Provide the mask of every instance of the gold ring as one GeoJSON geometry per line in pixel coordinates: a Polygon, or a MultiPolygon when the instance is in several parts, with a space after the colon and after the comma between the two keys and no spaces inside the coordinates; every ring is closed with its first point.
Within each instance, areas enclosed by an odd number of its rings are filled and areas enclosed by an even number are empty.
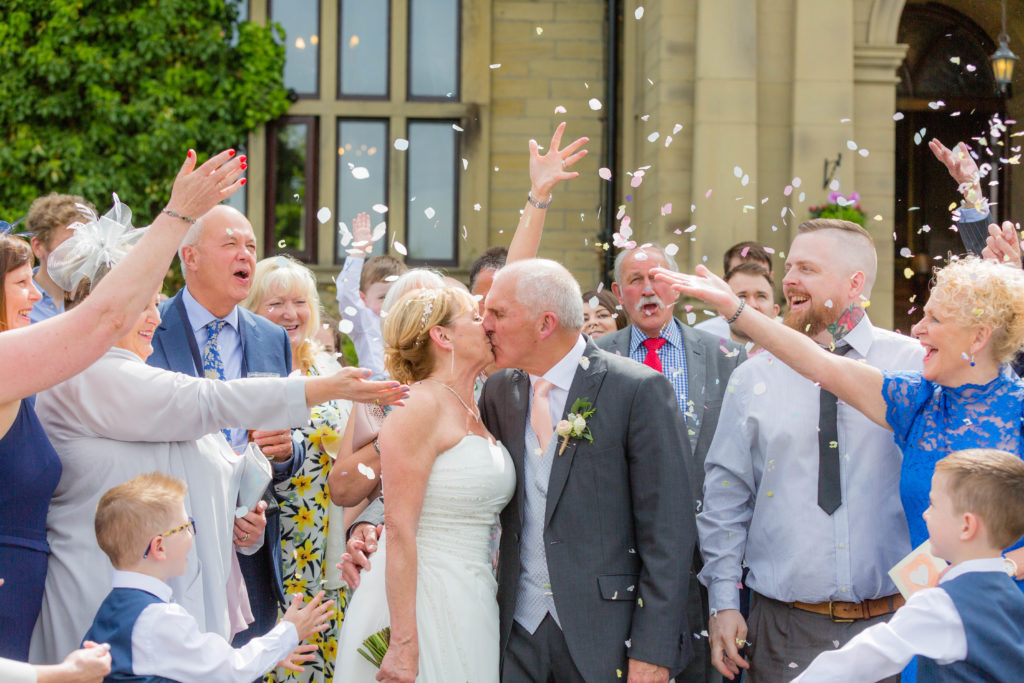
{"type": "Polygon", "coordinates": [[[247,531],[247,533],[245,533],[241,540],[243,542],[247,541],[250,537],[250,535],[247,531]]]}
{"type": "Polygon", "coordinates": [[[378,398],[374,400],[375,404],[379,407],[381,406],[380,399],[378,398]]]}
{"type": "Polygon", "coordinates": [[[736,645],[741,647],[745,644],[745,640],[741,638],[735,638],[734,640],[736,645]]]}

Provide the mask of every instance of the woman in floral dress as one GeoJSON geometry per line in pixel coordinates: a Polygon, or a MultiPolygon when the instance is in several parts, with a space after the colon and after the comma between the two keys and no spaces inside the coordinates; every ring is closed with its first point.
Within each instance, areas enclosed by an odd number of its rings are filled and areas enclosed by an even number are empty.
{"type": "MultiPolygon", "coordinates": [[[[293,438],[303,438],[305,447],[305,458],[292,477],[276,486],[281,509],[282,573],[287,594],[301,593],[307,601],[322,589],[335,601],[330,627],[310,640],[317,647],[313,660],[305,664],[302,674],[277,668],[265,677],[266,682],[328,683],[332,681],[338,634],[343,619],[345,596],[335,564],[344,549],[344,531],[341,508],[331,504],[328,479],[352,406],[349,401],[331,401],[312,408],[309,426],[293,432],[293,438]]],[[[330,374],[340,369],[339,363],[312,340],[319,327],[320,303],[313,274],[305,267],[287,257],[275,256],[257,263],[253,286],[243,306],[285,328],[291,342],[293,370],[309,375],[330,374]]]]}

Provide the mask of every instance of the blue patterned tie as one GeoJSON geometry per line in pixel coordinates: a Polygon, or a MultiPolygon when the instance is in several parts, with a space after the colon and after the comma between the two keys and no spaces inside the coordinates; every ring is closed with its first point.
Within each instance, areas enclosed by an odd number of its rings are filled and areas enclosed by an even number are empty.
{"type": "MultiPolygon", "coordinates": [[[[219,319],[207,323],[208,337],[204,346],[202,358],[204,376],[209,379],[225,380],[224,365],[218,349],[217,343],[219,334],[227,322],[219,319]]],[[[229,444],[231,444],[231,435],[229,429],[221,429],[229,444]]]]}

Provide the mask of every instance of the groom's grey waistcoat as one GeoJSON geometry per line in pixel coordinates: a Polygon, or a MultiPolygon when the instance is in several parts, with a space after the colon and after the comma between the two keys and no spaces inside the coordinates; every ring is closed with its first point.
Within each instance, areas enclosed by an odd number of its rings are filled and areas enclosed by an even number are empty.
{"type": "Polygon", "coordinates": [[[589,400],[596,412],[587,420],[595,442],[572,438],[562,455],[553,455],[539,538],[531,542],[523,536],[528,479],[524,465],[531,388],[528,375],[520,371],[502,371],[487,380],[479,402],[486,426],[508,449],[517,468],[516,493],[501,514],[502,533],[498,572],[501,646],[504,653],[517,609],[524,554],[540,550],[546,558],[552,598],[574,664],[587,681],[617,680],[616,669],[625,677],[628,657],[668,667],[674,673],[682,669],[691,651],[685,613],[688,570],[695,540],[694,506],[687,469],[693,456],[671,384],[663,375],[633,361],[604,352],[588,341],[581,364],[570,387],[563,418],[578,397],[589,400]]]}

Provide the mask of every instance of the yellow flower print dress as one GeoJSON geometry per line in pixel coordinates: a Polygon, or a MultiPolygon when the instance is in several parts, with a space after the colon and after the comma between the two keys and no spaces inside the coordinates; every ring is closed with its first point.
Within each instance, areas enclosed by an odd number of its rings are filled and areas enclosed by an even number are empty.
{"type": "MultiPolygon", "coordinates": [[[[340,573],[334,568],[339,558],[328,557],[328,535],[334,522],[338,528],[332,532],[342,534],[340,508],[331,506],[327,479],[352,407],[350,401],[330,401],[312,408],[310,425],[300,430],[305,441],[306,456],[302,465],[291,479],[278,485],[277,491],[287,499],[281,503],[282,572],[287,596],[300,592],[307,602],[321,590],[326,591],[325,600],[332,598],[335,602],[329,628],[308,640],[319,647],[314,660],[303,664],[305,672],[297,673],[278,668],[265,675],[265,683],[329,683],[333,680],[338,634],[343,619],[345,592],[340,589],[340,573]]],[[[326,360],[311,368],[307,375],[331,374],[326,360]]]]}

